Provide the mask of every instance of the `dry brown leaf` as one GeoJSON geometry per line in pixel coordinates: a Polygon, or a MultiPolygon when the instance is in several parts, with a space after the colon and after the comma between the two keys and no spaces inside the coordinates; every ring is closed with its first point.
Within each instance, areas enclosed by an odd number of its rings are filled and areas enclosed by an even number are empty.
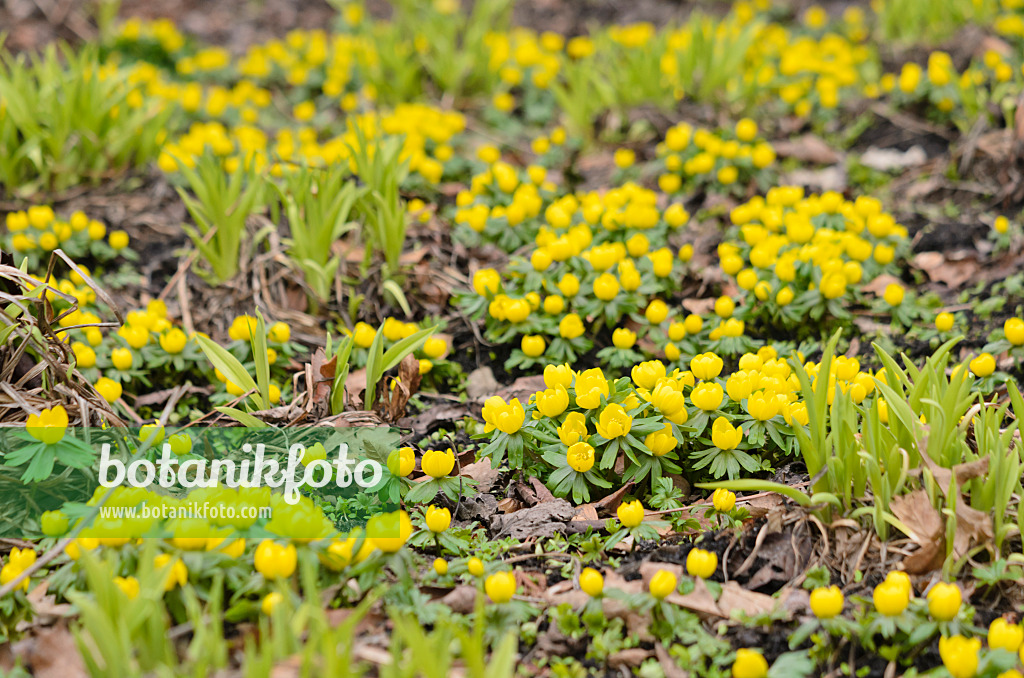
{"type": "Polygon", "coordinates": [[[492,468],[490,458],[485,457],[481,461],[466,465],[461,470],[461,475],[465,476],[477,481],[477,492],[488,492],[493,486],[495,481],[500,474],[500,470],[492,468]]]}
{"type": "Polygon", "coordinates": [[[824,140],[812,134],[806,134],[793,139],[777,141],[773,145],[778,156],[794,158],[801,161],[824,165],[830,165],[839,162],[841,158],[839,153],[829,146],[824,140]]]}
{"type": "Polygon", "coordinates": [[[913,264],[925,272],[932,281],[942,283],[953,289],[957,288],[975,277],[982,266],[976,258],[969,256],[954,260],[938,252],[921,252],[914,257],[913,264]]]}
{"type": "Polygon", "coordinates": [[[909,530],[908,537],[918,545],[919,549],[904,559],[904,567],[909,573],[918,574],[929,572],[940,566],[945,553],[944,530],[941,515],[934,509],[924,489],[919,489],[906,495],[894,497],[890,503],[890,510],[909,530]]]}

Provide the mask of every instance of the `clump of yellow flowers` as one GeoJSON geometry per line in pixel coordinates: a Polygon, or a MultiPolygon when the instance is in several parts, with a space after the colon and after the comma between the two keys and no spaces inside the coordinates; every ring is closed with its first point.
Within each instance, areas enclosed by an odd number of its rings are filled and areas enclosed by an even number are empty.
{"type": "Polygon", "coordinates": [[[774,326],[794,328],[813,320],[850,317],[844,302],[861,298],[860,287],[884,273],[898,273],[894,262],[908,250],[907,230],[882,208],[881,202],[874,197],[861,196],[852,201],[835,192],[806,195],[801,187],[780,186],[733,209],[729,215],[733,224],[733,237],[720,245],[718,251],[722,271],[732,277],[744,295],[743,309],[736,314],[745,320],[757,319],[774,326]]]}
{"type": "Polygon", "coordinates": [[[609,350],[600,354],[601,360],[611,368],[624,369],[643,357],[633,347],[650,333],[659,344],[666,340],[661,325],[668,319],[669,309],[663,298],[677,289],[693,247],[670,247],[669,236],[688,224],[690,214],[678,203],[659,210],[656,193],[632,183],[607,191],[565,195],[553,200],[533,184],[513,184],[518,175],[506,165],[511,178],[506,192],[513,194],[510,206],[493,205],[493,195],[488,188],[504,171],[500,162],[494,163],[479,195],[471,193],[456,218],[481,220],[473,229],[486,237],[491,228],[499,242],[516,248],[523,237],[532,239],[532,249],[513,256],[503,276],[492,269],[482,269],[473,274],[473,294],[462,297],[460,303],[469,316],[486,318],[488,339],[500,344],[517,340],[520,345],[506,364],[508,368],[574,361],[592,347],[593,331],[602,327],[615,330],[609,350]],[[630,319],[640,324],[638,330],[622,326],[630,319]],[[521,201],[513,219],[509,215],[521,201]]]}

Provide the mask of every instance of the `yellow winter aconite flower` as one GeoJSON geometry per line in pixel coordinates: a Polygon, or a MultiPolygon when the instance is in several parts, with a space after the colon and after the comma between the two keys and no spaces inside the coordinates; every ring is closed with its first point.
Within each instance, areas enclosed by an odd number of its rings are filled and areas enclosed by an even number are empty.
{"type": "Polygon", "coordinates": [[[541,335],[524,335],[521,341],[521,349],[526,356],[533,358],[541,356],[544,352],[546,348],[546,341],[541,335]]]}
{"type": "Polygon", "coordinates": [[[939,642],[939,653],[946,670],[955,678],[973,678],[977,673],[979,662],[979,654],[981,647],[981,640],[977,638],[969,639],[959,635],[940,637],[939,642]]]}
{"type": "Polygon", "coordinates": [[[600,368],[593,368],[580,373],[576,376],[575,387],[576,405],[585,409],[594,409],[600,406],[602,397],[607,399],[610,394],[608,381],[600,368]]]}
{"type": "Polygon", "coordinates": [[[593,447],[585,442],[576,442],[569,446],[567,452],[567,462],[572,469],[579,473],[585,473],[594,467],[595,459],[595,451],[593,447]]]}
{"type": "Polygon", "coordinates": [[[678,583],[677,577],[671,572],[660,568],[651,579],[649,583],[649,591],[652,596],[658,600],[662,600],[675,591],[678,583]]]}
{"type": "Polygon", "coordinates": [[[392,474],[399,477],[406,477],[415,469],[415,453],[412,447],[403,447],[390,452],[387,461],[387,467],[392,474]]]}
{"type": "Polygon", "coordinates": [[[688,416],[685,399],[679,383],[671,380],[664,380],[659,383],[650,394],[649,400],[670,422],[680,425],[686,423],[688,416]]]}
{"type": "Polygon", "coordinates": [[[686,567],[687,571],[690,576],[706,579],[712,576],[716,571],[718,564],[718,559],[717,554],[698,548],[694,548],[688,553],[686,561],[686,567]]]}
{"type": "Polygon", "coordinates": [[[638,499],[633,501],[621,503],[617,509],[617,517],[624,527],[631,528],[638,526],[643,522],[644,516],[644,508],[642,504],[638,499]]]}
{"type": "MultiPolygon", "coordinates": [[[[0,586],[6,585],[15,579],[35,563],[37,555],[34,549],[13,547],[9,554],[7,562],[0,570],[0,586]]],[[[27,577],[17,586],[27,592],[29,588],[29,578],[27,577]]]]}
{"type": "Polygon", "coordinates": [[[905,292],[903,287],[892,282],[891,284],[887,285],[883,295],[885,302],[891,306],[897,306],[901,304],[904,298],[905,292]]]}
{"type": "Polygon", "coordinates": [[[598,434],[609,440],[627,435],[631,429],[632,423],[632,417],[629,416],[623,406],[617,403],[613,403],[606,406],[601,412],[595,427],[598,434]]]}
{"type": "Polygon", "coordinates": [[[712,441],[715,446],[722,450],[728,450],[735,449],[738,445],[742,443],[744,436],[743,431],[741,426],[733,427],[726,417],[717,417],[712,426],[712,441]]]}
{"type": "Polygon", "coordinates": [[[429,450],[423,453],[421,461],[421,468],[425,474],[435,479],[444,477],[450,474],[455,465],[455,454],[450,448],[444,451],[438,450],[429,450]]]}
{"type": "Polygon", "coordinates": [[[766,678],[769,669],[767,661],[759,651],[746,648],[741,648],[737,650],[735,659],[732,668],[732,674],[733,678],[766,678]]]}
{"type": "Polygon", "coordinates": [[[188,580],[188,570],[184,562],[179,558],[174,558],[170,554],[158,554],[154,559],[153,566],[155,570],[165,572],[165,577],[163,586],[165,591],[170,591],[178,587],[184,586],[188,580]]]}
{"type": "Polygon", "coordinates": [[[567,415],[565,420],[561,426],[557,429],[560,441],[565,445],[570,446],[577,442],[586,438],[588,434],[586,424],[586,418],[582,413],[576,412],[572,412],[567,415]]]}
{"type": "Polygon", "coordinates": [[[488,597],[492,602],[500,604],[509,602],[515,594],[516,588],[516,580],[514,572],[507,571],[503,571],[492,574],[486,578],[484,586],[485,590],[488,597]]]}
{"type": "Polygon", "coordinates": [[[481,577],[484,573],[484,565],[480,558],[476,557],[471,557],[467,562],[467,569],[469,574],[476,577],[481,577]]]}
{"type": "Polygon", "coordinates": [[[732,511],[736,502],[736,494],[724,488],[719,488],[714,491],[712,497],[712,502],[715,509],[720,512],[725,513],[732,511]]]}
{"type": "Polygon", "coordinates": [[[451,523],[451,514],[448,508],[438,507],[431,505],[426,509],[425,518],[426,524],[429,530],[434,533],[441,533],[448,529],[451,523]]]}
{"type": "Polygon", "coordinates": [[[651,452],[654,456],[659,457],[663,456],[674,449],[678,444],[670,425],[666,425],[661,430],[650,433],[644,439],[644,444],[651,452]]]}
{"type": "Polygon", "coordinates": [[[109,378],[105,377],[101,377],[96,382],[94,386],[96,390],[106,402],[112,404],[119,400],[122,394],[122,387],[120,383],[109,378]]]}
{"type": "Polygon", "coordinates": [[[374,515],[366,524],[366,534],[376,548],[386,553],[395,553],[406,543],[412,532],[412,524],[408,513],[402,510],[398,510],[391,512],[374,515]]]}
{"type": "Polygon", "coordinates": [[[690,362],[690,370],[697,379],[708,381],[712,380],[718,377],[722,370],[724,364],[723,359],[711,352],[696,355],[690,362]]]}
{"type": "Polygon", "coordinates": [[[1011,345],[1016,346],[1024,345],[1024,319],[1018,318],[1009,318],[1004,323],[1004,334],[1007,340],[1011,345]]]}
{"type": "Polygon", "coordinates": [[[697,407],[707,412],[716,410],[721,406],[724,396],[724,390],[720,384],[713,382],[702,382],[695,387],[690,395],[691,402],[697,407]]]}
{"type": "Polygon", "coordinates": [[[596,597],[602,595],[603,591],[604,583],[603,575],[595,569],[590,567],[585,567],[580,574],[579,581],[580,588],[591,597],[596,597]]]}
{"type": "Polygon", "coordinates": [[[128,599],[136,599],[140,590],[140,584],[137,578],[131,576],[127,577],[121,577],[119,576],[114,578],[114,583],[128,599]]]}
{"type": "Polygon", "coordinates": [[[952,313],[946,312],[941,312],[936,316],[935,323],[936,329],[941,332],[947,332],[952,329],[955,321],[955,317],[952,313]]]}
{"type": "Polygon", "coordinates": [[[842,611],[844,604],[844,596],[838,587],[834,585],[827,587],[821,587],[814,589],[810,595],[810,606],[813,613],[820,619],[829,619],[839,615],[842,611]]]}
{"type": "Polygon", "coordinates": [[[873,601],[877,611],[886,616],[896,616],[903,613],[909,603],[909,590],[903,585],[895,581],[886,580],[874,588],[873,595],[873,601]]]}
{"type": "Polygon", "coordinates": [[[972,373],[979,378],[983,378],[993,374],[996,368],[995,358],[989,353],[982,353],[970,361],[969,366],[972,373]]]}
{"type": "Polygon", "coordinates": [[[541,415],[552,418],[561,415],[569,405],[569,395],[565,388],[560,385],[555,388],[549,388],[543,391],[540,391],[535,394],[535,401],[537,408],[537,412],[541,415]]]}
{"type": "Polygon", "coordinates": [[[38,441],[51,446],[64,438],[69,421],[67,413],[63,405],[57,405],[51,408],[43,409],[38,415],[30,414],[27,419],[26,429],[30,436],[38,441]]]}
{"type": "Polygon", "coordinates": [[[1003,649],[1016,654],[1024,643],[1024,628],[1019,624],[1014,624],[1001,617],[994,620],[989,627],[987,637],[987,641],[990,648],[995,649],[1003,649]]]}
{"type": "Polygon", "coordinates": [[[432,566],[434,570],[438,575],[443,576],[448,573],[448,562],[442,558],[436,558],[433,562],[432,566]]]}
{"type": "Polygon", "coordinates": [[[278,607],[284,600],[284,596],[279,592],[275,591],[270,593],[269,593],[262,599],[260,608],[264,615],[272,616],[274,609],[278,607]]]}
{"type": "Polygon", "coordinates": [[[257,547],[254,553],[254,564],[256,571],[268,579],[289,578],[297,567],[297,554],[295,546],[291,544],[281,545],[270,539],[265,539],[257,547]]]}
{"type": "Polygon", "coordinates": [[[962,602],[962,597],[959,587],[955,584],[940,582],[932,587],[927,596],[929,613],[935,619],[941,621],[949,621],[957,615],[962,602]]]}

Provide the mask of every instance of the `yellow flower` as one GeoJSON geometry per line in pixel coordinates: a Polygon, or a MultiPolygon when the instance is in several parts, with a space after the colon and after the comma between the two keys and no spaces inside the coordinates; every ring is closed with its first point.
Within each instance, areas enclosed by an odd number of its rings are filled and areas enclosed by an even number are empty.
{"type": "Polygon", "coordinates": [[[690,396],[691,402],[697,407],[707,412],[716,410],[721,404],[724,397],[724,390],[720,384],[712,382],[703,382],[694,388],[690,396]]]}
{"type": "Polygon", "coordinates": [[[451,523],[451,514],[449,509],[432,505],[427,508],[425,516],[426,525],[431,532],[436,533],[441,533],[448,529],[451,523]]]}
{"type": "Polygon", "coordinates": [[[630,349],[635,345],[637,338],[636,333],[627,328],[618,328],[613,331],[612,340],[615,347],[623,350],[630,349]]]}
{"type": "MultiPolygon", "coordinates": [[[[173,328],[160,337],[159,342],[162,349],[169,354],[180,354],[184,349],[188,340],[187,336],[181,329],[173,328]]],[[[129,367],[131,355],[129,352],[129,367]]]]}
{"type": "Polygon", "coordinates": [[[675,591],[678,583],[677,577],[672,572],[662,569],[656,572],[649,582],[649,593],[658,600],[662,600],[675,591]]]}
{"type": "Polygon", "coordinates": [[[981,379],[992,374],[995,370],[996,366],[994,357],[989,353],[982,353],[970,361],[969,365],[971,372],[981,379]]]}
{"type": "Polygon", "coordinates": [[[1012,345],[1017,346],[1024,345],[1024,319],[1018,318],[1008,318],[1004,324],[1004,334],[1006,338],[1012,345]]]}
{"type": "Polygon", "coordinates": [[[720,512],[725,513],[732,511],[736,502],[736,494],[724,488],[720,488],[715,490],[712,496],[712,502],[715,509],[720,512]]]}
{"type": "Polygon", "coordinates": [[[699,548],[694,548],[687,554],[686,565],[687,571],[691,576],[706,579],[710,577],[715,573],[718,563],[718,558],[716,554],[699,548]]]}
{"type": "Polygon", "coordinates": [[[67,413],[62,404],[42,410],[39,415],[29,414],[26,424],[26,429],[31,437],[47,445],[52,445],[63,439],[69,422],[67,413]]]}
{"type": "Polygon", "coordinates": [[[557,428],[558,432],[559,438],[563,444],[570,446],[587,437],[586,419],[582,413],[576,412],[572,412],[567,415],[565,420],[562,425],[557,428]]]}
{"type": "Polygon", "coordinates": [[[601,573],[593,568],[587,567],[582,570],[579,580],[580,588],[591,597],[595,597],[599,596],[603,593],[604,579],[601,573]]]}
{"type": "Polygon", "coordinates": [[[650,302],[645,312],[646,319],[653,325],[658,325],[664,321],[668,314],[668,307],[666,303],[658,298],[650,302]]]}
{"type": "Polygon", "coordinates": [[[609,440],[627,435],[631,429],[632,423],[632,417],[629,416],[623,406],[617,403],[613,403],[606,406],[600,413],[596,426],[596,432],[603,437],[609,440]]]}
{"type": "Polygon", "coordinates": [[[412,524],[408,513],[402,510],[397,510],[390,513],[383,513],[375,515],[367,522],[367,534],[375,547],[386,553],[395,553],[405,544],[412,532],[412,524]]]}
{"type": "Polygon", "coordinates": [[[876,586],[873,592],[873,602],[877,610],[885,616],[896,616],[901,614],[906,608],[909,603],[909,590],[895,580],[891,581],[887,580],[876,586]]]}
{"type": "Polygon", "coordinates": [[[936,316],[935,323],[936,329],[941,332],[947,332],[951,330],[955,321],[955,317],[952,313],[946,312],[941,312],[936,316]]]}
{"type": "Polygon", "coordinates": [[[265,539],[257,547],[254,553],[254,565],[256,570],[267,579],[289,578],[297,567],[297,554],[295,546],[291,544],[281,545],[270,539],[265,539]]]}
{"type": "Polygon", "coordinates": [[[581,441],[573,444],[568,448],[567,455],[567,462],[572,469],[579,473],[585,473],[593,467],[595,462],[595,453],[594,449],[590,444],[581,441]]]}
{"type": "Polygon", "coordinates": [[[663,381],[656,386],[650,395],[650,402],[671,422],[681,426],[688,420],[688,414],[686,408],[685,397],[674,381],[663,381]]]}
{"type": "Polygon", "coordinates": [[[779,413],[780,407],[779,401],[773,396],[763,392],[759,392],[750,396],[747,402],[746,408],[748,413],[757,420],[764,421],[771,419],[779,413]]]}
{"type": "Polygon", "coordinates": [[[165,591],[169,591],[177,587],[186,585],[188,578],[188,570],[185,564],[178,558],[174,558],[169,554],[159,554],[154,559],[154,568],[158,571],[166,571],[165,579],[163,586],[165,591]]]}
{"type": "Polygon", "coordinates": [[[111,353],[111,361],[114,367],[120,371],[125,371],[131,368],[133,363],[133,356],[130,350],[126,348],[120,347],[112,350],[111,353]]]}
{"type": "Polygon", "coordinates": [[[593,290],[596,297],[603,301],[609,301],[615,298],[621,289],[618,281],[615,276],[609,273],[604,273],[596,278],[593,284],[593,290]]]}
{"type": "Polygon", "coordinates": [[[444,451],[438,450],[429,450],[424,453],[421,462],[421,467],[424,473],[434,478],[441,478],[450,474],[455,465],[455,454],[450,448],[444,451]]]}
{"type": "Polygon", "coordinates": [[[718,377],[722,370],[723,366],[723,360],[713,352],[695,355],[690,362],[690,370],[697,379],[710,381],[718,377]]]}
{"type": "Polygon", "coordinates": [[[100,377],[94,385],[95,389],[106,402],[112,404],[116,402],[122,396],[122,387],[120,383],[109,378],[105,377],[100,377]]]}
{"type": "Polygon", "coordinates": [[[278,343],[287,343],[290,339],[290,328],[288,324],[283,322],[275,322],[268,330],[268,338],[272,341],[278,343]]]}
{"type": "Polygon", "coordinates": [[[509,602],[515,593],[516,589],[516,580],[514,572],[504,571],[495,573],[487,577],[485,581],[485,592],[492,602],[500,604],[509,602]]]}
{"type": "Polygon", "coordinates": [[[1003,649],[1016,654],[1024,643],[1024,629],[1018,624],[1011,624],[1001,617],[994,620],[990,625],[987,637],[989,647],[993,649],[1003,649]]]}
{"type": "Polygon", "coordinates": [[[484,575],[484,565],[480,558],[476,557],[471,557],[467,562],[467,569],[470,575],[477,577],[484,575]]]}
{"type": "Polygon", "coordinates": [[[820,587],[813,590],[810,596],[810,604],[812,612],[820,619],[827,619],[835,617],[841,613],[844,605],[844,596],[838,587],[834,585],[829,587],[820,587]]]}
{"type": "Polygon", "coordinates": [[[423,346],[423,353],[430,359],[437,359],[442,357],[446,352],[448,348],[447,342],[443,338],[437,337],[430,337],[425,342],[423,346]]]}
{"type": "Polygon", "coordinates": [[[632,528],[642,524],[644,517],[644,508],[642,504],[638,499],[631,502],[622,502],[617,509],[617,517],[624,527],[628,528],[632,528]]]}
{"type": "Polygon", "coordinates": [[[677,447],[678,442],[673,433],[671,425],[666,424],[663,429],[651,433],[646,436],[644,440],[644,444],[651,452],[654,456],[659,457],[663,456],[677,447]]]}
{"type": "Polygon", "coordinates": [[[562,414],[568,406],[569,402],[569,398],[568,393],[564,387],[560,386],[554,388],[550,388],[536,393],[535,398],[537,410],[541,415],[548,417],[556,417],[562,414]]]}
{"type": "Polygon", "coordinates": [[[415,469],[415,453],[412,447],[403,447],[390,452],[388,457],[387,466],[390,472],[394,475],[400,477],[406,477],[415,469]]]}
{"type": "Polygon", "coordinates": [[[600,406],[602,397],[607,398],[610,394],[608,382],[600,368],[593,368],[580,373],[576,378],[575,389],[576,405],[585,409],[593,409],[600,406]]]}
{"type": "Polygon", "coordinates": [[[559,333],[561,337],[571,340],[577,338],[583,334],[585,329],[582,321],[578,315],[574,313],[570,313],[563,317],[559,324],[559,333]]]}
{"type": "Polygon", "coordinates": [[[274,609],[284,601],[284,597],[280,592],[274,591],[263,597],[261,604],[261,611],[268,616],[272,616],[274,609]]]}
{"type": "MultiPolygon", "coordinates": [[[[35,563],[37,555],[33,549],[22,549],[14,546],[8,556],[8,561],[0,570],[0,586],[6,585],[15,579],[35,563]]],[[[25,591],[29,590],[29,577],[27,577],[17,586],[25,591]]]]}
{"type": "Polygon", "coordinates": [[[944,666],[953,678],[973,678],[977,673],[979,661],[979,652],[981,648],[981,641],[977,638],[968,639],[959,635],[947,637],[940,637],[939,642],[939,652],[944,666]]]}
{"type": "Polygon", "coordinates": [[[137,597],[140,590],[140,585],[138,579],[134,577],[121,577],[119,576],[114,578],[114,583],[128,599],[134,599],[137,597]]]}
{"type": "Polygon", "coordinates": [[[712,441],[714,445],[720,449],[725,450],[735,449],[743,440],[744,434],[741,426],[733,427],[726,417],[718,417],[712,425],[712,441]]]}
{"type": "Polygon", "coordinates": [[[714,310],[716,315],[723,319],[731,317],[735,309],[735,302],[730,297],[722,296],[717,298],[714,304],[714,310]]]}
{"type": "Polygon", "coordinates": [[[524,335],[521,341],[521,349],[527,357],[534,358],[541,356],[544,352],[546,348],[546,342],[542,335],[524,335]]]}
{"type": "Polygon", "coordinates": [[[489,296],[497,293],[500,287],[500,276],[496,270],[491,268],[486,268],[477,271],[473,277],[473,288],[476,293],[481,296],[489,296]]]}
{"type": "Polygon", "coordinates": [[[962,604],[962,597],[959,587],[955,584],[940,582],[932,587],[927,596],[929,613],[935,620],[946,621],[952,620],[957,614],[962,604]]]}
{"type": "Polygon", "coordinates": [[[649,390],[655,388],[659,381],[666,376],[666,367],[661,361],[657,360],[643,362],[633,367],[631,371],[631,379],[638,388],[649,390]]]}
{"type": "Polygon", "coordinates": [[[903,300],[905,292],[903,287],[892,282],[891,284],[887,285],[884,291],[883,297],[886,303],[891,306],[897,306],[901,304],[903,300]]]}
{"type": "Polygon", "coordinates": [[[561,387],[567,389],[571,386],[574,375],[572,368],[567,364],[561,365],[546,365],[543,372],[543,377],[545,385],[549,388],[561,387]]]}
{"type": "Polygon", "coordinates": [[[733,678],[765,678],[768,674],[768,663],[760,652],[752,649],[744,648],[737,649],[736,658],[732,667],[732,674],[733,678]]]}
{"type": "Polygon", "coordinates": [[[436,558],[433,563],[433,569],[438,575],[443,576],[447,574],[448,570],[448,565],[447,561],[442,558],[436,558]]]}

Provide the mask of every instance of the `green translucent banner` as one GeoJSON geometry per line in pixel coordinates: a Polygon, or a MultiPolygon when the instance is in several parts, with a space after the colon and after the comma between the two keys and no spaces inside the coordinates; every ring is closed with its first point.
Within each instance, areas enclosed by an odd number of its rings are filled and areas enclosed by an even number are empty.
{"type": "Polygon", "coordinates": [[[32,420],[26,428],[0,428],[0,536],[19,538],[72,535],[115,541],[154,537],[178,539],[225,539],[230,537],[318,539],[335,536],[369,523],[375,531],[391,532],[389,513],[396,508],[398,478],[388,470],[388,457],[399,444],[399,431],[383,427],[244,428],[240,427],[108,429],[62,427],[59,415],[32,420]]]}

